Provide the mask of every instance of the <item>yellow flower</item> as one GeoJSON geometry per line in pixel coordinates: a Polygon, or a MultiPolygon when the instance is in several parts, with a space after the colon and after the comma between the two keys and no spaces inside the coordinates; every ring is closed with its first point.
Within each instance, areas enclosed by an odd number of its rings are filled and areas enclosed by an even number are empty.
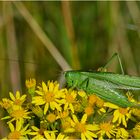
{"type": "Polygon", "coordinates": [[[26,86],[28,89],[33,88],[36,86],[36,81],[33,77],[31,80],[31,77],[28,81],[27,79],[25,83],[26,85],[26,86]]]}
{"type": "Polygon", "coordinates": [[[60,119],[58,118],[63,119],[64,119],[68,117],[69,113],[68,109],[67,111],[62,111],[58,112],[57,119],[60,119]]]}
{"type": "Polygon", "coordinates": [[[134,98],[132,97],[134,96],[129,90],[126,94],[129,101],[132,102],[136,102],[134,98]]]}
{"type": "Polygon", "coordinates": [[[97,96],[93,94],[94,95],[89,95],[88,100],[89,105],[93,106],[93,104],[94,106],[97,100],[97,96]]]}
{"type": "Polygon", "coordinates": [[[28,90],[28,93],[33,97],[35,94],[36,80],[35,79],[31,79],[31,77],[28,81],[27,79],[25,83],[28,90]]]}
{"type": "Polygon", "coordinates": [[[113,120],[112,121],[113,123],[118,122],[118,126],[119,125],[122,123],[126,128],[127,126],[127,121],[131,118],[131,114],[132,110],[128,107],[129,108],[125,108],[117,107],[119,108],[115,110],[113,114],[113,120]]]}
{"type": "Polygon", "coordinates": [[[84,113],[88,115],[87,116],[93,115],[94,114],[94,110],[92,106],[91,107],[90,105],[86,107],[84,111],[86,112],[84,113]]]}
{"type": "Polygon", "coordinates": [[[13,95],[13,93],[9,92],[10,97],[13,102],[14,106],[15,105],[21,106],[22,104],[25,100],[27,95],[24,95],[20,96],[20,92],[18,91],[16,91],[16,96],[13,95]]]}
{"type": "Polygon", "coordinates": [[[118,128],[117,131],[116,136],[117,140],[119,138],[123,139],[127,139],[129,137],[129,133],[123,128],[118,128]]]}
{"type": "Polygon", "coordinates": [[[81,90],[79,92],[78,90],[78,95],[84,98],[88,96],[87,95],[85,91],[81,90]]]}
{"type": "Polygon", "coordinates": [[[45,138],[49,140],[64,140],[68,139],[68,136],[63,135],[65,134],[59,133],[57,137],[55,133],[56,132],[51,131],[53,132],[50,132],[50,134],[46,131],[44,131],[45,138]]]}
{"type": "Polygon", "coordinates": [[[51,113],[47,115],[46,119],[51,123],[55,122],[56,118],[56,115],[52,113],[51,113]]]}
{"type": "Polygon", "coordinates": [[[76,98],[77,94],[76,91],[72,90],[68,90],[67,92],[66,90],[65,97],[66,102],[64,106],[64,110],[70,109],[72,112],[73,113],[74,113],[74,109],[73,104],[74,103],[76,102],[76,98]]]}
{"type": "Polygon", "coordinates": [[[112,138],[113,135],[114,137],[117,130],[114,125],[109,122],[102,122],[104,123],[100,123],[99,126],[100,130],[96,133],[99,134],[99,137],[102,138],[106,135],[108,138],[112,138]]]}
{"type": "Polygon", "coordinates": [[[31,106],[32,112],[40,118],[42,118],[44,114],[43,115],[43,111],[41,107],[39,106],[31,106]]]}
{"type": "Polygon", "coordinates": [[[3,98],[1,102],[0,100],[0,103],[1,107],[7,110],[11,108],[13,104],[12,101],[6,98],[3,98]]]}
{"type": "Polygon", "coordinates": [[[16,107],[18,108],[13,109],[10,114],[10,116],[5,116],[7,117],[2,118],[2,120],[7,119],[13,118],[8,122],[11,122],[15,120],[18,121],[24,122],[24,119],[28,119],[32,118],[27,115],[31,112],[27,112],[27,110],[26,110],[21,107],[16,107]]]}
{"type": "Polygon", "coordinates": [[[140,139],[140,122],[136,124],[132,131],[133,138],[136,139],[140,139]]]}
{"type": "Polygon", "coordinates": [[[62,131],[67,131],[68,133],[71,133],[71,130],[72,130],[73,133],[73,129],[71,129],[72,126],[71,126],[71,118],[70,117],[64,118],[61,119],[61,128],[62,128],[62,131]],[[70,132],[69,131],[70,130],[70,132]],[[68,131],[67,131],[68,130],[68,131]]]}
{"type": "Polygon", "coordinates": [[[64,95],[63,91],[65,90],[61,89],[63,90],[59,90],[59,84],[56,82],[52,82],[48,81],[47,86],[43,81],[42,83],[42,87],[37,87],[40,89],[35,92],[40,96],[37,96],[33,97],[32,103],[36,105],[43,105],[45,104],[44,110],[44,114],[46,114],[46,111],[47,113],[49,106],[52,110],[57,109],[59,111],[61,111],[61,105],[65,102],[64,99],[61,99],[64,97],[63,93],[64,95]]]}
{"type": "Polygon", "coordinates": [[[122,108],[118,106],[108,102],[106,102],[104,106],[114,109],[115,109],[114,113],[113,114],[113,120],[112,121],[113,123],[118,122],[118,126],[119,125],[122,123],[126,128],[127,126],[127,121],[131,118],[132,110],[132,109],[128,107],[129,108],[122,108]]]}
{"type": "Polygon", "coordinates": [[[140,118],[140,109],[136,108],[133,108],[132,110],[132,114],[137,117],[140,118]]]}
{"type": "Polygon", "coordinates": [[[35,132],[31,132],[28,134],[33,135],[35,136],[31,139],[35,140],[42,139],[43,140],[44,139],[45,140],[44,136],[44,132],[45,130],[44,129],[40,129],[35,126],[31,126],[31,127],[34,131],[35,132]]]}
{"type": "Polygon", "coordinates": [[[104,106],[104,102],[101,98],[97,97],[96,102],[96,106],[100,108],[102,108],[104,106]]]}
{"type": "Polygon", "coordinates": [[[87,115],[88,114],[84,114],[80,122],[79,120],[78,120],[76,116],[77,115],[72,115],[73,121],[72,119],[71,124],[73,128],[73,132],[75,132],[79,134],[81,139],[86,139],[87,138],[88,139],[97,138],[97,135],[92,131],[95,131],[99,129],[98,126],[99,125],[87,124],[86,125],[87,115]]]}
{"type": "Polygon", "coordinates": [[[11,131],[7,137],[7,139],[11,139],[9,140],[16,139],[27,139],[26,135],[29,134],[30,130],[29,128],[27,131],[27,129],[29,125],[28,123],[23,129],[22,127],[23,123],[21,121],[17,121],[16,123],[16,127],[13,127],[15,126],[11,123],[8,123],[9,127],[11,131]]]}

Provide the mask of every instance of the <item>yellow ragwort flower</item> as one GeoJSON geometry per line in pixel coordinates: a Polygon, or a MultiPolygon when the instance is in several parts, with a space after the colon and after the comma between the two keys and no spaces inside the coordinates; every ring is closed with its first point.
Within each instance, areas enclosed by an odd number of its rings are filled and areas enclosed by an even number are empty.
{"type": "Polygon", "coordinates": [[[36,84],[36,81],[33,77],[31,80],[31,77],[28,81],[27,79],[25,83],[26,85],[26,86],[28,89],[33,88],[35,88],[36,84]]]}
{"type": "Polygon", "coordinates": [[[132,134],[134,139],[140,139],[140,122],[138,122],[132,130],[132,134]]]}
{"type": "Polygon", "coordinates": [[[86,125],[87,118],[87,114],[84,114],[82,117],[81,121],[79,121],[77,117],[75,116],[77,115],[72,115],[73,120],[71,122],[72,128],[73,126],[73,130],[75,133],[79,133],[80,134],[80,138],[83,139],[87,139],[85,138],[90,139],[97,138],[97,135],[93,132],[99,129],[98,126],[99,125],[87,124],[86,125]]]}
{"type": "Polygon", "coordinates": [[[129,135],[128,131],[123,128],[117,128],[116,139],[128,139],[129,135]]]}
{"type": "Polygon", "coordinates": [[[58,118],[63,119],[64,119],[68,117],[69,115],[69,111],[67,110],[65,111],[61,111],[57,112],[57,119],[60,119],[58,118]]]}
{"type": "Polygon", "coordinates": [[[45,138],[49,140],[67,140],[68,138],[68,136],[63,135],[65,134],[59,133],[56,137],[56,133],[52,131],[51,133],[50,131],[50,135],[47,131],[44,131],[45,138]]]}
{"type": "Polygon", "coordinates": [[[88,105],[90,106],[85,107],[85,111],[84,109],[85,114],[87,114],[87,116],[93,115],[94,114],[94,110],[92,106],[88,105]]]}
{"type": "Polygon", "coordinates": [[[27,139],[26,135],[29,134],[30,130],[29,128],[28,130],[26,129],[30,126],[29,125],[28,123],[25,127],[23,127],[23,123],[21,121],[17,121],[16,124],[15,128],[14,125],[12,123],[8,123],[9,127],[11,131],[8,135],[7,138],[7,139],[11,140],[14,139],[12,140],[17,139],[27,139]]]}
{"type": "Polygon", "coordinates": [[[48,81],[47,86],[43,81],[42,83],[42,87],[37,87],[40,89],[35,92],[39,95],[38,96],[34,96],[32,102],[33,104],[38,105],[45,105],[44,110],[44,114],[46,114],[49,108],[49,107],[53,110],[58,109],[56,110],[61,111],[61,105],[64,104],[65,100],[64,102],[63,96],[64,98],[64,92],[63,94],[64,89],[59,90],[59,84],[56,82],[52,82],[48,81]]]}
{"type": "Polygon", "coordinates": [[[30,132],[29,135],[33,135],[35,137],[32,137],[33,140],[37,140],[42,139],[40,140],[45,140],[44,136],[44,132],[45,130],[44,129],[40,129],[35,126],[31,126],[31,128],[35,131],[30,132]]]}
{"type": "Polygon", "coordinates": [[[119,108],[115,110],[113,114],[113,120],[112,121],[113,123],[118,122],[118,125],[122,124],[121,123],[126,127],[127,127],[127,123],[130,118],[131,118],[131,114],[132,110],[128,107],[129,108],[125,108],[117,107],[119,108]]]}
{"type": "Polygon", "coordinates": [[[18,91],[16,91],[16,96],[13,95],[13,93],[9,92],[9,95],[14,105],[16,105],[21,106],[22,104],[25,100],[27,95],[23,94],[25,95],[20,96],[20,92],[18,91]]]}
{"type": "Polygon", "coordinates": [[[95,105],[95,104],[97,100],[97,96],[94,94],[90,95],[88,97],[88,104],[92,106],[95,105]]]}
{"type": "Polygon", "coordinates": [[[132,108],[126,107],[128,108],[122,108],[118,106],[108,102],[107,102],[103,105],[112,109],[115,109],[113,115],[113,120],[112,121],[113,123],[118,122],[117,126],[118,124],[118,127],[121,123],[122,124],[126,127],[127,127],[127,123],[128,121],[131,117],[132,112],[132,108]]]}
{"type": "Polygon", "coordinates": [[[10,116],[7,116],[3,118],[2,119],[2,120],[7,119],[13,118],[8,122],[11,122],[15,120],[18,121],[24,122],[24,119],[30,119],[31,117],[27,115],[31,112],[29,112],[23,108],[19,106],[19,107],[13,109],[9,115],[10,116]]]}
{"type": "Polygon", "coordinates": [[[1,102],[0,100],[0,106],[5,109],[7,110],[11,108],[12,108],[13,102],[10,100],[6,98],[3,98],[1,102]]]}
{"type": "Polygon", "coordinates": [[[112,138],[113,135],[114,137],[117,130],[114,125],[109,122],[102,122],[104,123],[100,123],[99,126],[99,131],[97,133],[99,136],[99,138],[104,138],[104,136],[107,136],[108,138],[112,138]]]}
{"type": "Polygon", "coordinates": [[[132,108],[132,113],[136,118],[137,116],[140,120],[140,109],[136,108],[132,108]]]}
{"type": "Polygon", "coordinates": [[[73,133],[73,129],[70,128],[72,127],[71,124],[71,118],[69,116],[66,118],[62,118],[61,121],[61,127],[62,131],[66,131],[65,132],[71,133],[71,129],[72,131],[73,133]]]}
{"type": "Polygon", "coordinates": [[[52,123],[56,121],[56,115],[54,113],[50,113],[46,116],[46,120],[47,119],[49,123],[52,123]]]}
{"type": "Polygon", "coordinates": [[[70,109],[72,112],[73,114],[74,112],[73,102],[74,104],[76,101],[77,92],[73,90],[69,89],[71,90],[66,90],[65,95],[65,99],[66,101],[64,105],[64,110],[66,110],[70,109]]]}

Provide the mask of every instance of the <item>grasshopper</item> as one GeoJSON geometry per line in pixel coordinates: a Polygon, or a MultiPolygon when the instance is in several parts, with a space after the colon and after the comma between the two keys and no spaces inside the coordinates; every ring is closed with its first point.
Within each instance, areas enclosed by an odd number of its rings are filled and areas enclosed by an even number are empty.
{"type": "MultiPolygon", "coordinates": [[[[86,91],[86,92],[88,95],[93,94],[95,94],[104,100],[125,108],[128,107],[138,107],[139,109],[140,105],[139,104],[133,103],[128,100],[126,96],[125,96],[119,91],[120,89],[127,90],[140,90],[140,77],[125,75],[123,70],[119,55],[116,53],[111,57],[110,61],[111,60],[116,56],[117,56],[121,67],[122,71],[123,74],[117,74],[109,72],[101,72],[103,71],[97,72],[90,71],[84,72],[86,71],[73,70],[64,72],[65,78],[68,85],[68,86],[82,90],[86,91]]],[[[108,64],[108,63],[103,67],[105,68],[108,64]]]]}

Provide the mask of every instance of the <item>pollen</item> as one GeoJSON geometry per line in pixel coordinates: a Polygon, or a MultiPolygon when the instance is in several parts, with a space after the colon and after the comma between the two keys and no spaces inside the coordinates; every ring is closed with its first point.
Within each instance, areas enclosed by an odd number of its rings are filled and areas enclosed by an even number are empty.
{"type": "Polygon", "coordinates": [[[56,119],[56,115],[52,113],[51,112],[48,116],[47,114],[47,120],[51,123],[53,123],[56,119]]]}
{"type": "Polygon", "coordinates": [[[102,99],[98,98],[97,97],[96,105],[97,107],[102,108],[104,104],[104,101],[102,99]]]}
{"type": "Polygon", "coordinates": [[[75,128],[76,131],[82,133],[86,132],[86,125],[83,123],[76,123],[75,128]]]}
{"type": "Polygon", "coordinates": [[[94,105],[95,104],[97,100],[97,96],[95,95],[90,95],[88,101],[90,105],[94,105]]]}
{"type": "Polygon", "coordinates": [[[28,79],[30,80],[26,80],[26,86],[28,89],[36,86],[36,80],[34,79],[28,79]]]}
{"type": "Polygon", "coordinates": [[[11,114],[12,117],[16,119],[16,120],[24,117],[26,112],[25,110],[21,109],[16,109],[18,110],[14,110],[11,114]]]}
{"type": "Polygon", "coordinates": [[[20,132],[15,130],[16,131],[11,132],[8,136],[8,139],[12,140],[13,139],[19,139],[21,135],[20,132]]]}
{"type": "Polygon", "coordinates": [[[129,111],[125,108],[119,108],[119,112],[124,115],[126,115],[128,112],[129,111]]]}
{"type": "Polygon", "coordinates": [[[44,95],[44,100],[45,98],[46,103],[50,103],[50,102],[54,101],[55,97],[54,99],[54,94],[50,92],[46,92],[44,95]]]}
{"type": "Polygon", "coordinates": [[[100,126],[101,130],[104,130],[106,132],[111,130],[112,128],[112,124],[111,126],[110,122],[103,122],[105,123],[101,123],[100,126]]]}
{"type": "Polygon", "coordinates": [[[66,118],[69,114],[69,112],[67,111],[62,111],[64,112],[60,112],[60,118],[66,118]]]}
{"type": "Polygon", "coordinates": [[[72,95],[66,95],[66,101],[69,103],[73,103],[74,101],[74,99],[72,95]]]}
{"type": "Polygon", "coordinates": [[[20,99],[16,99],[14,102],[15,105],[22,105],[22,101],[20,99]]]}
{"type": "Polygon", "coordinates": [[[1,103],[0,101],[0,105],[4,108],[7,109],[11,107],[12,106],[12,102],[8,99],[4,98],[3,98],[1,103]]]}
{"type": "Polygon", "coordinates": [[[91,106],[87,106],[85,109],[85,113],[89,116],[94,113],[93,107],[91,106]]]}

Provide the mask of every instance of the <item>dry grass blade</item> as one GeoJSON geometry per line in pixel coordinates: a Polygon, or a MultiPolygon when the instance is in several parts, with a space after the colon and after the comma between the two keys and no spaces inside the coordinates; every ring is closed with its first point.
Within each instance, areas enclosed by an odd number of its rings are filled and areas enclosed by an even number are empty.
{"type": "MultiPolygon", "coordinates": [[[[9,21],[6,24],[7,45],[8,43],[7,51],[8,57],[9,59],[13,59],[13,57],[18,58],[18,52],[17,48],[16,37],[14,25],[13,16],[13,10],[12,12],[11,2],[3,2],[4,6],[3,10],[4,16],[6,20],[4,21],[9,21]]],[[[18,89],[21,89],[20,80],[21,82],[20,77],[20,71],[18,62],[13,62],[9,61],[9,69],[11,81],[12,88],[14,92],[18,89]]]]}
{"type": "Polygon", "coordinates": [[[56,61],[64,71],[66,70],[70,70],[71,68],[64,58],[56,48],[54,45],[47,36],[36,21],[27,9],[22,2],[13,2],[16,7],[21,14],[25,19],[35,33],[45,46],[48,50],[52,56],[53,56],[56,61]]]}
{"type": "Polygon", "coordinates": [[[68,37],[70,41],[72,56],[72,63],[74,68],[76,69],[80,67],[80,63],[78,58],[78,54],[77,45],[76,43],[74,30],[72,18],[70,6],[70,2],[68,1],[64,1],[60,2],[62,3],[62,9],[64,20],[65,25],[68,37]]]}
{"type": "Polygon", "coordinates": [[[132,19],[134,23],[138,28],[136,31],[138,32],[139,38],[140,36],[140,11],[138,6],[136,2],[135,1],[131,1],[131,2],[128,1],[126,2],[130,13],[132,19]]]}
{"type": "Polygon", "coordinates": [[[115,27],[114,26],[115,32],[115,34],[113,39],[114,43],[110,45],[114,45],[112,47],[116,46],[115,47],[117,48],[118,51],[119,49],[122,55],[120,56],[124,56],[123,60],[124,60],[127,70],[128,73],[132,75],[138,75],[137,68],[135,64],[134,57],[132,53],[131,46],[129,45],[127,35],[125,26],[123,17],[122,16],[120,12],[119,13],[120,9],[120,3],[112,2],[112,11],[111,13],[113,14],[112,17],[115,27]]]}

